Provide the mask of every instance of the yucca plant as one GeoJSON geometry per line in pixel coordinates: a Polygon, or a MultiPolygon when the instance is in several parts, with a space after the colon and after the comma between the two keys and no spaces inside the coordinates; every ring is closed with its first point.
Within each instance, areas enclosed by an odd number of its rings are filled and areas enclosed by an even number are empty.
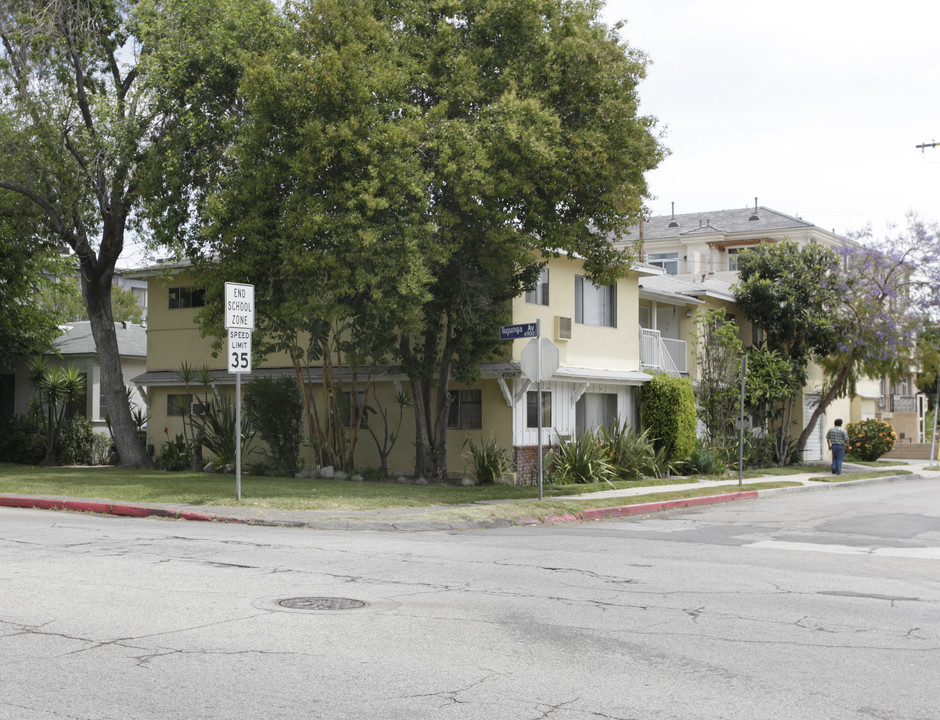
{"type": "MultiPolygon", "coordinates": [[[[236,452],[236,408],[229,399],[221,399],[207,406],[205,415],[197,420],[194,416],[194,423],[198,429],[198,438],[202,445],[215,455],[215,464],[220,465],[235,464],[236,452]]],[[[251,451],[251,445],[256,433],[249,413],[242,413],[241,422],[241,458],[243,463],[251,451]]]]}
{"type": "Polygon", "coordinates": [[[657,477],[659,473],[657,462],[657,455],[652,442],[648,437],[648,430],[638,434],[629,423],[623,421],[611,428],[601,427],[601,437],[609,452],[610,461],[617,469],[617,474],[621,479],[629,481],[638,480],[648,476],[657,477]]]}
{"type": "Polygon", "coordinates": [[[573,484],[605,482],[613,486],[611,481],[617,479],[619,468],[614,464],[611,450],[603,440],[594,432],[587,432],[579,437],[571,440],[561,439],[558,447],[551,450],[546,456],[546,465],[550,470],[553,482],[557,484],[573,484]]]}
{"type": "Polygon", "coordinates": [[[489,484],[497,482],[513,467],[507,449],[498,445],[493,436],[489,441],[482,441],[478,446],[469,438],[464,442],[467,449],[463,454],[467,461],[471,472],[480,484],[489,484]]]}

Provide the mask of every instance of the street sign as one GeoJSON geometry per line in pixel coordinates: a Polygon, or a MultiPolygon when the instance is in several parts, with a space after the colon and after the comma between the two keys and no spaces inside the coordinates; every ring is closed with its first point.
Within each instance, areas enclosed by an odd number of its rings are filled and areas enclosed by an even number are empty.
{"type": "Polygon", "coordinates": [[[559,350],[549,338],[536,338],[529,341],[522,351],[520,361],[523,375],[533,381],[546,381],[550,379],[560,366],[559,350]],[[539,350],[539,343],[541,343],[541,354],[539,350]]]}
{"type": "Polygon", "coordinates": [[[236,328],[230,328],[228,332],[228,352],[227,357],[229,374],[250,374],[252,370],[252,330],[236,328]]]}
{"type": "Polygon", "coordinates": [[[521,338],[535,338],[538,334],[538,323],[528,323],[500,326],[499,331],[501,340],[513,340],[521,338]]]}
{"type": "Polygon", "coordinates": [[[250,284],[244,284],[225,282],[225,303],[224,316],[226,329],[236,328],[250,330],[254,330],[254,286],[250,284]]]}

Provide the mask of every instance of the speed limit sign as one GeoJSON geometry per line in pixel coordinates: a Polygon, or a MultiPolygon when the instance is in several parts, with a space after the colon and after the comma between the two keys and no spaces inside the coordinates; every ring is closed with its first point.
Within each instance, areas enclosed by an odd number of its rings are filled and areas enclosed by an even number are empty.
{"type": "Polygon", "coordinates": [[[232,374],[250,374],[252,370],[252,360],[251,356],[252,342],[252,330],[231,328],[228,332],[228,352],[227,356],[228,372],[232,374]]]}

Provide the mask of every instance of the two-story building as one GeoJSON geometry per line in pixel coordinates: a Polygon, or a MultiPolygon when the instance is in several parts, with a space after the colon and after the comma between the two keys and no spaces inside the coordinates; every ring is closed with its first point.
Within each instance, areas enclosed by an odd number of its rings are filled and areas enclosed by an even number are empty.
{"type": "MultiPolygon", "coordinates": [[[[739,253],[762,242],[790,241],[798,245],[817,244],[833,248],[839,247],[847,240],[802,219],[758,205],[755,200],[754,206],[736,209],[654,216],[632,229],[626,242],[641,241],[643,259],[648,265],[659,266],[664,275],[639,277],[641,302],[650,309],[641,309],[641,324],[651,339],[642,344],[644,366],[657,361],[657,355],[646,347],[661,339],[664,351],[671,356],[664,369],[696,378],[691,345],[695,314],[703,309],[722,309],[740,328],[739,336],[746,345],[759,343],[759,329],[751,327],[735,304],[733,285],[737,278],[737,257],[739,253]],[[699,306],[681,305],[682,296],[701,301],[699,306]],[[672,293],[672,300],[663,299],[663,293],[672,293]]],[[[923,438],[924,398],[917,398],[912,374],[899,384],[885,380],[861,378],[853,397],[837,399],[818,422],[804,452],[804,460],[819,460],[825,456],[824,432],[837,416],[850,423],[876,417],[890,423],[901,437],[918,442],[923,438]]],[[[823,383],[822,371],[816,366],[810,368],[810,376],[796,420],[800,430],[818,403],[823,383]]]]}
{"type": "MultiPolygon", "coordinates": [[[[562,436],[570,436],[623,419],[636,425],[638,414],[638,388],[651,377],[643,369],[660,370],[654,364],[640,365],[640,315],[651,302],[664,304],[667,295],[684,305],[704,304],[701,299],[654,293],[641,301],[639,279],[664,273],[659,267],[640,266],[613,285],[597,288],[585,277],[581,260],[562,258],[550,259],[535,287],[512,301],[513,323],[540,323],[542,334],[558,348],[559,368],[543,382],[543,443],[546,450],[562,436]]],[[[202,338],[194,318],[205,301],[204,291],[191,281],[186,267],[160,268],[139,273],[148,279],[149,297],[147,371],[133,379],[148,398],[150,410],[149,437],[158,454],[163,443],[182,431],[179,397],[189,392],[187,400],[198,410],[204,398],[233,395],[234,377],[226,371],[225,357],[213,357],[210,339],[202,338]],[[210,386],[184,385],[178,370],[184,362],[193,367],[208,367],[210,386]]],[[[523,373],[521,360],[528,338],[509,343],[505,357],[482,364],[480,380],[471,387],[452,382],[448,439],[448,467],[452,473],[464,470],[463,450],[468,437],[477,443],[494,439],[499,446],[510,449],[521,480],[529,480],[537,464],[537,428],[539,424],[536,384],[523,373]]],[[[377,368],[371,387],[353,386],[347,373],[347,392],[368,392],[367,406],[386,409],[390,424],[397,426],[396,392],[410,392],[408,378],[396,367],[377,368]]],[[[384,413],[371,411],[362,421],[368,426],[360,430],[355,459],[358,468],[379,467],[380,457],[369,430],[384,438],[384,413]]],[[[390,471],[408,472],[414,468],[414,420],[410,411],[406,411],[387,465],[390,471]]],[[[287,355],[273,355],[255,366],[252,376],[297,378],[287,355]]],[[[317,384],[321,378],[314,368],[309,381],[317,384]]],[[[656,310],[650,317],[664,317],[666,310],[656,310]]],[[[307,453],[307,468],[313,457],[307,453]]]]}

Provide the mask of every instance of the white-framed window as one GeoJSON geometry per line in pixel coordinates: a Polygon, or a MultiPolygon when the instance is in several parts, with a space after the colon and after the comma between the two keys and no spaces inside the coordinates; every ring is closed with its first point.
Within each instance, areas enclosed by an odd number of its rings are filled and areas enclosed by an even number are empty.
{"type": "MultiPolygon", "coordinates": [[[[526,396],[527,404],[527,418],[526,427],[530,429],[536,429],[539,427],[538,406],[538,391],[528,391],[526,396]]],[[[542,417],[541,428],[552,428],[552,405],[551,392],[542,390],[542,417]]]]}
{"type": "Polygon", "coordinates": [[[450,390],[451,402],[448,420],[448,428],[455,429],[478,429],[482,427],[482,391],[478,389],[468,390],[450,390]]]}
{"type": "Polygon", "coordinates": [[[647,262],[649,264],[663,268],[669,276],[678,274],[679,256],[678,250],[674,252],[669,252],[647,253],[647,262]]]}
{"type": "Polygon", "coordinates": [[[610,285],[598,287],[585,277],[581,276],[575,276],[575,322],[582,324],[609,327],[616,327],[616,285],[610,285]]]}
{"type": "Polygon", "coordinates": [[[547,267],[541,269],[536,285],[531,289],[526,291],[525,301],[528,303],[548,306],[549,302],[549,270],[547,267]]]}
{"type": "Polygon", "coordinates": [[[616,393],[584,393],[575,405],[576,415],[576,431],[579,436],[588,431],[592,431],[600,427],[612,428],[616,425],[618,414],[617,410],[618,400],[616,393]]]}
{"type": "Polygon", "coordinates": [[[651,327],[651,311],[649,307],[643,306],[639,306],[639,324],[641,328],[650,329],[651,327]]]}

